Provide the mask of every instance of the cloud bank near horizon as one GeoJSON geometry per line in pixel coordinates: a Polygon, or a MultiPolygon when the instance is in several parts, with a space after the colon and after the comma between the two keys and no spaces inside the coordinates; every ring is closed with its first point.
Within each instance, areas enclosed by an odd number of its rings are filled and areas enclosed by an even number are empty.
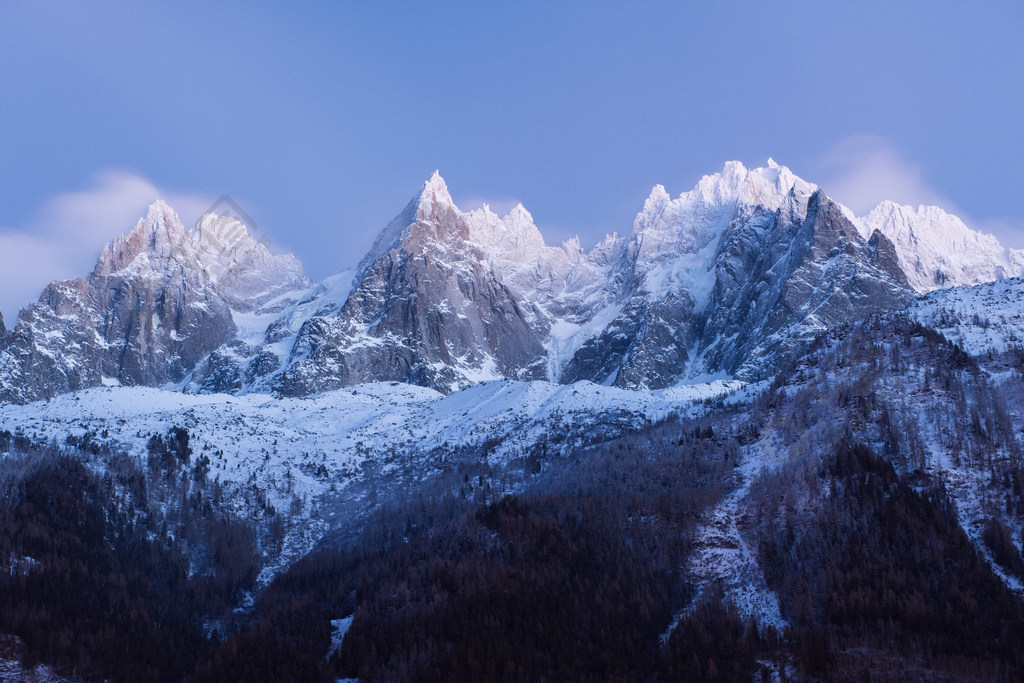
{"type": "Polygon", "coordinates": [[[908,160],[883,136],[863,134],[846,138],[824,155],[819,164],[821,178],[814,180],[829,195],[850,208],[859,216],[864,216],[880,203],[887,200],[914,207],[925,205],[937,206],[949,213],[956,215],[972,229],[995,235],[1005,247],[1024,248],[1024,217],[995,217],[980,219],[971,216],[958,203],[935,188],[929,183],[921,166],[908,160]]]}

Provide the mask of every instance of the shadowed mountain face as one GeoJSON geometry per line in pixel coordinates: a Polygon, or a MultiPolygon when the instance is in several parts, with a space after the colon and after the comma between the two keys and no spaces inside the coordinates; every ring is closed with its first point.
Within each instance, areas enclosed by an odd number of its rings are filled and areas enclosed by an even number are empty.
{"type": "Polygon", "coordinates": [[[698,277],[712,283],[706,301],[697,300],[686,288],[660,290],[643,281],[630,296],[621,313],[601,334],[587,341],[567,365],[560,378],[565,382],[586,379],[631,388],[664,388],[689,377],[722,372],[752,380],[770,374],[787,355],[825,329],[882,311],[905,306],[913,299],[906,280],[897,263],[892,244],[879,233],[866,242],[836,204],[818,190],[807,198],[791,193],[780,207],[773,211],[759,205],[737,207],[737,215],[711,243],[714,256],[694,269],[698,277]]]}
{"type": "Polygon", "coordinates": [[[892,243],[877,231],[865,242],[836,204],[819,191],[809,198],[805,212],[798,212],[795,207],[761,216],[767,227],[762,235],[742,229],[723,238],[716,267],[716,283],[699,343],[707,368],[753,378],[772,373],[786,356],[826,329],[867,317],[871,313],[907,307],[913,299],[906,277],[899,268],[892,243]]]}

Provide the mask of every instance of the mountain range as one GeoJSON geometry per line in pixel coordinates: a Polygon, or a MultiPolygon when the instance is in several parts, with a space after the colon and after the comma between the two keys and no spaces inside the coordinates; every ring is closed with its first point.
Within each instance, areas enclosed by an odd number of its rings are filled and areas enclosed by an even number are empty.
{"type": "Polygon", "coordinates": [[[443,179],[436,172],[376,240],[356,267],[314,285],[292,255],[270,253],[237,219],[208,214],[187,230],[169,205],[157,200],[129,233],[102,247],[94,271],[84,278],[51,283],[35,303],[22,310],[10,331],[0,326],[0,401],[27,402],[104,384],[171,388],[188,392],[305,396],[372,381],[400,381],[451,393],[493,378],[571,383],[582,380],[629,389],[659,389],[715,377],[754,381],[772,376],[783,361],[823,331],[882,311],[907,309],[919,293],[1024,274],[1024,251],[1008,249],[936,207],[913,208],[885,202],[861,218],[771,159],[764,168],[750,169],[735,161],[675,198],[656,185],[626,235],[611,234],[586,251],[576,239],[548,246],[530,214],[520,203],[502,218],[485,206],[467,213],[456,206],[443,179]]]}
{"type": "Polygon", "coordinates": [[[463,212],[435,172],[353,268],[314,284],[294,256],[272,252],[235,218],[208,213],[187,229],[169,205],[157,200],[132,230],[103,247],[90,275],[52,284],[6,328],[0,319],[0,677],[33,680],[725,680],[1022,679],[1024,663],[1024,251],[1009,249],[939,209],[882,203],[863,218],[771,160],[755,170],[733,161],[676,198],[656,185],[629,229],[585,249],[577,239],[549,246],[523,205],[500,217],[487,207],[463,212]]]}

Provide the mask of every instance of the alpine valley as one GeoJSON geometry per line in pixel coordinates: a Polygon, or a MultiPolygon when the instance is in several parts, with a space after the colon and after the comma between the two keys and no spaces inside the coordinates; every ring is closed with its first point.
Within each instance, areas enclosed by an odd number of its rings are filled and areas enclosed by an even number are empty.
{"type": "Polygon", "coordinates": [[[430,177],[355,266],[314,284],[294,256],[272,252],[235,218],[207,213],[190,229],[160,200],[127,234],[102,247],[91,274],[51,284],[0,335],[0,677],[35,680],[679,680],[900,679],[1021,680],[1024,674],[1024,255],[939,209],[884,203],[862,217],[771,159],[762,169],[731,162],[676,198],[656,185],[629,229],[585,249],[577,239],[550,246],[522,204],[505,214],[457,208],[440,174],[430,177]]]}

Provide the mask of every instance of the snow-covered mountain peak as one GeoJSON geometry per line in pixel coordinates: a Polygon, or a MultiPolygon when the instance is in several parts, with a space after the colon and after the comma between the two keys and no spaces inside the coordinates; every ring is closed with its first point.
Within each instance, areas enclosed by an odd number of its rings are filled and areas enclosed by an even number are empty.
{"type": "Polygon", "coordinates": [[[517,203],[506,216],[502,219],[502,223],[509,233],[525,238],[531,241],[538,242],[540,246],[544,246],[544,241],[542,236],[535,224],[532,214],[524,207],[522,203],[517,203]]]}
{"type": "Polygon", "coordinates": [[[385,255],[403,245],[421,247],[432,244],[444,244],[450,258],[465,258],[469,256],[462,250],[469,248],[476,250],[477,256],[504,262],[524,263],[532,260],[548,248],[529,211],[519,202],[503,217],[499,217],[488,204],[465,213],[456,206],[442,177],[436,172],[424,184],[420,192],[406,207],[378,236],[372,248],[360,263],[357,272],[364,274],[385,255]]]}
{"type": "Polygon", "coordinates": [[[133,232],[140,232],[150,243],[153,249],[157,251],[159,256],[166,256],[169,252],[168,247],[179,245],[187,232],[176,211],[163,200],[157,199],[149,207],[145,218],[141,219],[133,232]]]}
{"type": "Polygon", "coordinates": [[[429,188],[434,190],[447,192],[447,186],[438,169],[435,170],[428,179],[424,182],[424,189],[429,188]]]}
{"type": "MultiPolygon", "coordinates": [[[[545,242],[530,213],[520,202],[501,219],[486,206],[461,215],[466,225],[465,240],[487,258],[500,263],[513,264],[513,270],[534,262],[543,253],[552,249],[545,242]]],[[[505,267],[499,268],[507,275],[510,271],[505,267]]]]}
{"type": "Polygon", "coordinates": [[[935,206],[920,206],[916,208],[891,201],[883,201],[866,216],[855,221],[859,231],[866,236],[877,230],[890,239],[895,244],[901,267],[905,272],[911,285],[920,293],[944,287],[976,284],[1024,274],[1024,250],[1005,249],[994,236],[971,229],[959,218],[935,206]]]}
{"type": "Polygon", "coordinates": [[[157,200],[150,205],[145,218],[140,219],[134,228],[128,233],[106,244],[101,251],[93,274],[97,276],[107,276],[129,267],[141,256],[146,255],[147,261],[172,259],[180,254],[186,243],[186,231],[176,212],[164,200],[157,200]]]}
{"type": "Polygon", "coordinates": [[[739,200],[744,203],[760,205],[771,210],[776,210],[786,202],[790,196],[800,199],[805,199],[817,191],[818,186],[799,177],[787,167],[779,164],[769,157],[766,167],[754,169],[749,172],[746,180],[741,189],[739,200]]]}
{"type": "MultiPolygon", "coordinates": [[[[289,254],[273,254],[266,246],[249,234],[247,227],[236,218],[209,213],[203,215],[189,235],[189,249],[211,282],[215,283],[234,311],[248,312],[259,309],[290,292],[289,301],[295,299],[312,284],[298,259],[289,254]]],[[[280,309],[289,302],[281,301],[274,305],[273,310],[280,309]]]]}
{"type": "Polygon", "coordinates": [[[920,205],[916,208],[886,199],[873,209],[864,220],[871,225],[889,225],[894,234],[901,234],[921,240],[932,239],[941,240],[964,246],[973,241],[980,241],[989,245],[997,244],[997,240],[993,236],[977,232],[971,229],[958,217],[945,211],[937,206],[920,205]]]}
{"type": "Polygon", "coordinates": [[[655,184],[648,197],[645,201],[642,213],[647,213],[655,211],[660,207],[671,201],[671,197],[662,184],[655,184]]]}
{"type": "MultiPolygon", "coordinates": [[[[356,270],[358,280],[382,257],[399,246],[408,235],[411,227],[417,224],[431,224],[457,230],[457,219],[464,216],[454,203],[447,186],[439,171],[435,171],[406,206],[378,235],[373,245],[360,262],[356,270]]],[[[482,213],[489,213],[489,209],[484,209],[482,213]]]]}
{"type": "Polygon", "coordinates": [[[93,273],[93,278],[105,278],[116,274],[123,277],[164,280],[183,277],[194,280],[196,286],[215,286],[234,311],[248,312],[259,309],[289,293],[295,293],[294,298],[311,284],[300,262],[291,254],[273,254],[249,233],[247,227],[236,218],[209,213],[202,216],[193,230],[187,232],[178,216],[166,202],[159,200],[151,205],[145,218],[141,218],[133,230],[107,244],[102,250],[93,273]]]}
{"type": "Polygon", "coordinates": [[[424,184],[418,200],[417,218],[423,220],[436,220],[438,211],[448,209],[457,209],[446,184],[439,172],[436,170],[424,184]]]}
{"type": "Polygon", "coordinates": [[[532,214],[526,209],[522,202],[517,202],[515,206],[510,211],[505,218],[506,222],[511,221],[519,222],[526,221],[532,224],[533,220],[532,214]]]}
{"type": "Polygon", "coordinates": [[[787,168],[772,161],[766,167],[749,170],[739,161],[727,162],[720,173],[703,176],[693,189],[672,200],[662,184],[655,186],[634,221],[633,238],[638,242],[640,258],[661,258],[667,254],[694,253],[706,248],[720,236],[741,209],[746,213],[759,206],[774,212],[795,198],[802,204],[818,187],[798,177],[787,168]]]}
{"type": "Polygon", "coordinates": [[[680,196],[686,198],[691,202],[699,202],[709,205],[724,205],[737,201],[752,205],[760,205],[773,210],[778,207],[792,189],[799,196],[811,195],[818,187],[802,179],[788,168],[777,163],[773,159],[769,159],[765,167],[749,169],[740,161],[727,161],[720,173],[703,176],[693,190],[680,196]]]}
{"type": "Polygon", "coordinates": [[[749,172],[740,161],[727,161],[721,172],[703,176],[698,182],[694,189],[680,196],[680,200],[685,197],[691,202],[699,202],[710,204],[721,205],[735,200],[742,185],[747,179],[749,172]]]}
{"type": "Polygon", "coordinates": [[[250,242],[256,241],[250,236],[246,225],[233,216],[206,213],[200,217],[190,237],[191,244],[198,250],[208,250],[220,253],[229,253],[245,246],[250,242]]]}
{"type": "Polygon", "coordinates": [[[576,235],[562,243],[562,249],[568,254],[574,256],[582,255],[583,251],[582,244],[578,235],[576,235]]]}

